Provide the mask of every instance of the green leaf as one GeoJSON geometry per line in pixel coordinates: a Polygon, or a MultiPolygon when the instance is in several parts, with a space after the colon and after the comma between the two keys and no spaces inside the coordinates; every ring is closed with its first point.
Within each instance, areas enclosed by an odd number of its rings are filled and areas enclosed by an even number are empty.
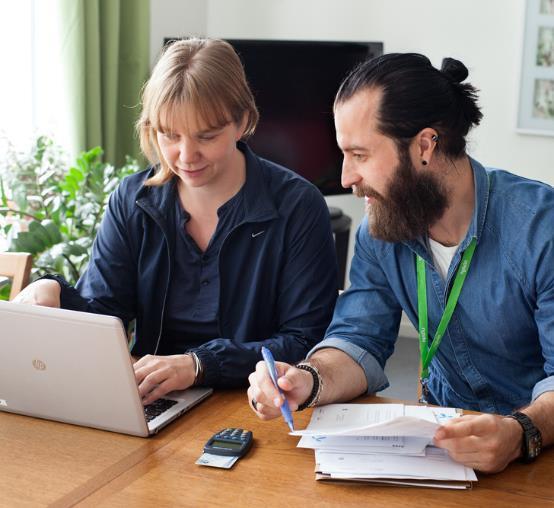
{"type": "Polygon", "coordinates": [[[74,180],[76,182],[80,182],[84,179],[84,175],[83,172],[74,167],[73,167],[69,169],[68,176],[71,176],[74,180]]]}
{"type": "Polygon", "coordinates": [[[87,250],[80,245],[72,242],[73,243],[66,243],[63,247],[63,254],[67,255],[68,256],[81,256],[87,254],[87,250]]]}
{"type": "Polygon", "coordinates": [[[39,222],[35,221],[31,221],[28,226],[29,230],[29,234],[38,242],[40,241],[42,245],[41,252],[52,245],[49,233],[47,229],[39,222]]]}
{"type": "Polygon", "coordinates": [[[19,232],[18,234],[12,241],[10,248],[11,251],[22,252],[27,252],[33,255],[40,253],[44,249],[44,245],[40,239],[34,237],[31,233],[27,232],[19,232]]]}
{"type": "Polygon", "coordinates": [[[59,227],[51,220],[46,220],[42,222],[42,225],[48,233],[50,240],[50,245],[54,245],[59,243],[63,241],[62,235],[61,235],[59,227]]]}
{"type": "Polygon", "coordinates": [[[1,203],[3,207],[7,207],[8,205],[8,200],[7,195],[5,191],[3,178],[2,178],[0,174],[0,195],[1,203]]]}
{"type": "Polygon", "coordinates": [[[11,284],[8,283],[0,287],[0,300],[6,301],[9,300],[9,297],[11,289],[11,284]]]}

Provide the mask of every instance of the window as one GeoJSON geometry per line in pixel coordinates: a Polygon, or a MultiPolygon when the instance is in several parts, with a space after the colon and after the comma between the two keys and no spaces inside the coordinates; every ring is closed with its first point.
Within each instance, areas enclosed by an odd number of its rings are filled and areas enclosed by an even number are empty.
{"type": "Polygon", "coordinates": [[[64,77],[67,72],[63,63],[63,42],[64,35],[61,29],[60,2],[56,1],[26,0],[18,0],[10,2],[0,2],[0,19],[2,19],[2,29],[0,33],[0,59],[3,69],[3,77],[0,83],[0,159],[6,152],[9,143],[19,150],[26,150],[34,138],[39,134],[47,134],[66,149],[72,148],[71,121],[68,105],[69,101],[68,80],[64,77]]]}

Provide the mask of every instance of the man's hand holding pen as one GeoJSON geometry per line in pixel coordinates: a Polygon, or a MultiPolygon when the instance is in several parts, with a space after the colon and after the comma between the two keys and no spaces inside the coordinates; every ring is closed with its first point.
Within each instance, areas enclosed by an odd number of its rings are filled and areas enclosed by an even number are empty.
{"type": "MultiPolygon", "coordinates": [[[[249,377],[250,386],[247,392],[250,405],[262,420],[274,419],[282,414],[280,408],[285,400],[273,383],[266,364],[263,360],[256,364],[256,370],[249,377]]],[[[283,362],[275,362],[275,366],[278,377],[277,383],[287,400],[291,411],[295,411],[310,395],[313,385],[313,378],[310,373],[283,362]]]]}

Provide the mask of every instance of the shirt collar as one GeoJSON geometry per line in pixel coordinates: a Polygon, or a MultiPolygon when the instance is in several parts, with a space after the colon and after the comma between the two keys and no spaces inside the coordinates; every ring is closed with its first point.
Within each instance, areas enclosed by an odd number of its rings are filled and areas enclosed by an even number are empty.
{"type": "Polygon", "coordinates": [[[474,237],[479,241],[483,231],[485,222],[488,205],[490,188],[490,183],[489,176],[485,168],[477,161],[469,156],[470,163],[473,170],[475,193],[475,207],[472,220],[465,239],[462,243],[464,250],[474,237]]]}
{"type": "Polygon", "coordinates": [[[245,211],[245,221],[250,222],[258,222],[277,218],[279,214],[275,205],[273,196],[269,192],[267,180],[261,166],[261,159],[255,155],[245,142],[239,141],[236,147],[244,154],[246,161],[246,180],[244,186],[243,200],[245,211]]]}
{"type": "MultiPolygon", "coordinates": [[[[261,161],[244,142],[238,141],[237,148],[245,155],[246,167],[246,180],[239,193],[243,203],[245,214],[243,219],[247,222],[259,222],[273,219],[278,217],[278,212],[273,197],[270,193],[267,184],[261,165],[261,161]]],[[[176,179],[172,178],[168,183],[158,187],[141,187],[137,193],[136,200],[154,216],[163,222],[169,210],[173,210],[177,194],[176,185],[176,179]]],[[[154,176],[155,168],[151,168],[146,177],[154,176]]]]}

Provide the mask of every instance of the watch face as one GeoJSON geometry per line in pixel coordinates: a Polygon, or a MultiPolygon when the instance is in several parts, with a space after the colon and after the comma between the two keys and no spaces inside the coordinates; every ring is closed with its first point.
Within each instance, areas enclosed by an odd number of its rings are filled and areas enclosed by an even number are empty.
{"type": "Polygon", "coordinates": [[[535,434],[535,435],[529,437],[528,442],[528,456],[531,460],[535,458],[540,454],[541,450],[541,440],[540,435],[535,434]]]}

